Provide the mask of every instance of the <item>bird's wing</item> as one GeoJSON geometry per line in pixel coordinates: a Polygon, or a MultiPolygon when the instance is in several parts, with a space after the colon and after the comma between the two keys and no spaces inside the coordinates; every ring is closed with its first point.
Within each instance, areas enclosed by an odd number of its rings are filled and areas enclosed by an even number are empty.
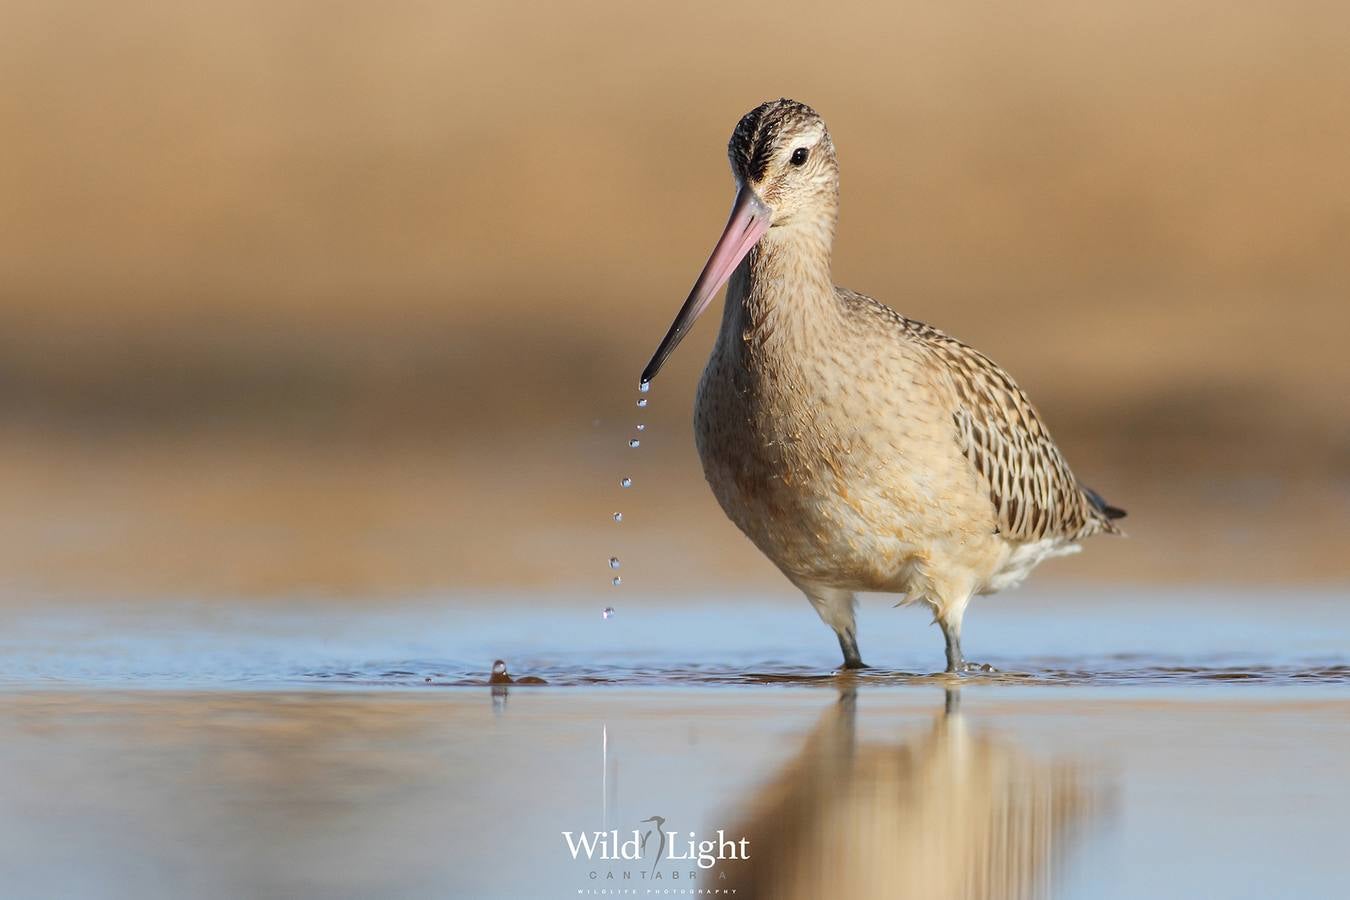
{"type": "Polygon", "coordinates": [[[1125,515],[1078,482],[1029,398],[1003,369],[975,349],[928,325],[906,319],[906,329],[927,348],[948,377],[953,393],[955,434],[959,447],[990,495],[1000,533],[1011,540],[1027,542],[1050,538],[1077,540],[1094,533],[1119,531],[1111,520],[1125,515]]]}

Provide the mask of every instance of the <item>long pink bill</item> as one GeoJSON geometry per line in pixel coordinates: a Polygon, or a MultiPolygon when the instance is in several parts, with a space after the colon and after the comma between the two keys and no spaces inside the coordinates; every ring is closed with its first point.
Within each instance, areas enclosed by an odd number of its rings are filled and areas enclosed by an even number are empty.
{"type": "Polygon", "coordinates": [[[718,292],[727,282],[738,265],[770,227],[770,210],[749,187],[742,186],[738,193],[728,222],[692,290],[641,376],[642,384],[650,382],[718,292]]]}

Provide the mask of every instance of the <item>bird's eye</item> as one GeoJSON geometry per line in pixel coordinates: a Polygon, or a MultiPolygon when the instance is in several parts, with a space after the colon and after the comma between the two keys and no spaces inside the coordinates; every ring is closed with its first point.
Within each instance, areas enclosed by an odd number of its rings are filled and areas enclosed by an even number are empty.
{"type": "Polygon", "coordinates": [[[808,148],[800,147],[794,150],[790,158],[790,162],[795,166],[803,166],[807,160],[809,152],[808,148]]]}

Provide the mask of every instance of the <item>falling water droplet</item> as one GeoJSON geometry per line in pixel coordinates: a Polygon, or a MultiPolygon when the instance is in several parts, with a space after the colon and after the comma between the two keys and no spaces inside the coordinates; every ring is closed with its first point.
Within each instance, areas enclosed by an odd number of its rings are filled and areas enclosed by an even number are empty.
{"type": "Polygon", "coordinates": [[[647,398],[639,398],[636,403],[637,407],[642,408],[647,406],[647,398]]]}
{"type": "Polygon", "coordinates": [[[609,562],[609,567],[612,569],[619,569],[621,564],[619,559],[616,557],[610,557],[609,562]]]}
{"type": "Polygon", "coordinates": [[[507,671],[507,666],[504,660],[498,659],[492,664],[492,674],[497,675],[504,675],[507,671]]]}
{"type": "Polygon", "coordinates": [[[642,393],[647,393],[650,389],[650,382],[642,381],[639,385],[639,391],[642,393]]]}
{"type": "Polygon", "coordinates": [[[639,431],[645,431],[645,424],[641,423],[636,424],[636,429],[639,431]]]}
{"type": "Polygon", "coordinates": [[[637,439],[630,439],[628,442],[628,446],[631,448],[636,448],[640,446],[640,441],[637,439]]]}
{"type": "Polygon", "coordinates": [[[607,607],[602,610],[602,617],[607,620],[616,614],[616,610],[612,607],[607,607]]]}
{"type": "Polygon", "coordinates": [[[615,512],[612,516],[613,520],[617,523],[622,522],[623,518],[623,512],[615,512]]]}
{"type": "Polygon", "coordinates": [[[620,486],[624,488],[629,488],[632,484],[632,478],[624,476],[620,481],[620,486]]]}
{"type": "Polygon", "coordinates": [[[622,581],[621,577],[616,576],[611,580],[612,585],[616,587],[621,585],[622,581]]]}

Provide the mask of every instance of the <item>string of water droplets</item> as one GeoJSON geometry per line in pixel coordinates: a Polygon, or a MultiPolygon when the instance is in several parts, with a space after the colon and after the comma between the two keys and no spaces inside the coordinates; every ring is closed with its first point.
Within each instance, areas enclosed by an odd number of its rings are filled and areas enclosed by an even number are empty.
{"type": "MultiPolygon", "coordinates": [[[[624,489],[632,487],[634,481],[630,476],[624,475],[619,480],[620,487],[624,489]]],[[[608,563],[610,569],[616,571],[620,569],[621,562],[617,556],[610,556],[608,563]]],[[[627,441],[627,446],[631,449],[636,449],[640,447],[642,441],[637,437],[630,437],[627,441]]],[[[603,618],[607,620],[615,614],[614,608],[606,606],[602,612],[603,618]]],[[[622,523],[624,517],[622,511],[615,511],[611,517],[616,524],[622,523]]],[[[639,397],[636,402],[636,406],[640,409],[646,408],[649,400],[645,397],[639,397]]],[[[643,394],[647,393],[650,388],[650,382],[640,382],[638,391],[643,394]]],[[[611,585],[618,588],[622,583],[622,577],[616,574],[611,579],[611,585]]],[[[644,432],[646,427],[645,423],[640,422],[635,425],[637,432],[644,432]]]]}

